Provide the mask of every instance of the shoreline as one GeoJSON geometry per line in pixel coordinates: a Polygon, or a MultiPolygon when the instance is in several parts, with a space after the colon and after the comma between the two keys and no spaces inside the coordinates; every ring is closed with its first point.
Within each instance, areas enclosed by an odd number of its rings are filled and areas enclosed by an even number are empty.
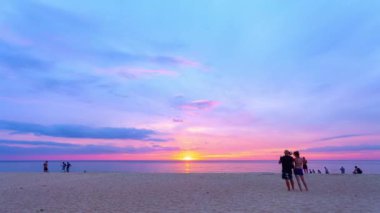
{"type": "MultiPolygon", "coordinates": [[[[90,172],[123,172],[154,173],[244,173],[259,172],[280,173],[282,167],[275,161],[234,161],[206,162],[194,161],[188,162],[184,161],[180,162],[168,162],[154,161],[150,162],[128,161],[71,161],[72,167],[70,168],[70,172],[78,172],[80,173],[85,171],[90,172]]],[[[323,173],[325,165],[329,169],[330,173],[340,173],[339,169],[343,166],[346,170],[346,173],[352,173],[354,166],[358,166],[363,170],[365,174],[380,174],[380,161],[367,162],[337,161],[330,161],[326,162],[309,162],[309,169],[314,169],[317,173],[319,168],[323,173]]],[[[42,171],[42,166],[43,162],[37,161],[27,161],[23,162],[0,162],[0,172],[38,172],[42,171]]],[[[62,172],[62,162],[56,161],[49,161],[49,171],[54,172],[62,172]]]]}

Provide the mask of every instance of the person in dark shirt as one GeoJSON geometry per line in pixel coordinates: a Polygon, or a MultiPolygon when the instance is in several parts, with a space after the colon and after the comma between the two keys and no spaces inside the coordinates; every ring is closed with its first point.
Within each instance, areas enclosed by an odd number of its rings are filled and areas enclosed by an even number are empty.
{"type": "Polygon", "coordinates": [[[345,174],[345,169],[342,165],[340,169],[341,173],[341,174],[345,174]]]}
{"type": "Polygon", "coordinates": [[[65,172],[66,171],[66,167],[68,165],[64,162],[62,162],[62,171],[65,172]]]}
{"type": "Polygon", "coordinates": [[[303,169],[305,174],[309,173],[308,167],[307,164],[308,162],[305,157],[301,158],[303,159],[303,169]]]}
{"type": "Polygon", "coordinates": [[[294,191],[294,182],[292,176],[292,171],[294,167],[294,160],[291,156],[291,155],[290,151],[286,150],[284,152],[285,155],[280,157],[279,164],[282,164],[282,179],[284,179],[287,187],[288,191],[290,191],[290,186],[294,191]]]}
{"type": "Polygon", "coordinates": [[[48,172],[48,161],[45,161],[43,164],[43,170],[44,172],[48,172]]]}
{"type": "Polygon", "coordinates": [[[66,164],[66,172],[69,173],[70,171],[71,164],[68,162],[66,164]]]}

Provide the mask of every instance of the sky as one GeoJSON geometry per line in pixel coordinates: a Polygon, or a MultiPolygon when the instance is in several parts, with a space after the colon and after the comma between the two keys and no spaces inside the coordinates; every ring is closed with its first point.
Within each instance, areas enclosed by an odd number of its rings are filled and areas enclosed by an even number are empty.
{"type": "Polygon", "coordinates": [[[380,1],[338,0],[307,1],[201,0],[120,0],[98,1],[3,0],[0,12],[0,160],[179,160],[183,159],[206,160],[277,160],[285,149],[298,150],[309,159],[380,159],[380,28],[380,1]]]}

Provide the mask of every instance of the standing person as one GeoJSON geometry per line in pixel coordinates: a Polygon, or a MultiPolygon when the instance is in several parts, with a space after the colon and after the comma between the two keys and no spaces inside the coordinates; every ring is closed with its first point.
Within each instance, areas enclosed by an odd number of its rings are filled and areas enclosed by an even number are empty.
{"type": "Polygon", "coordinates": [[[303,176],[303,165],[304,159],[300,157],[299,151],[295,151],[294,154],[295,157],[294,162],[295,166],[294,168],[294,172],[298,185],[300,189],[300,191],[302,191],[302,187],[300,181],[301,180],[307,192],[308,190],[308,188],[303,176]]]}
{"type": "Polygon", "coordinates": [[[43,164],[43,170],[44,172],[48,172],[48,161],[45,161],[43,164]]]}
{"type": "Polygon", "coordinates": [[[284,179],[287,187],[288,191],[290,191],[290,185],[293,191],[294,189],[294,184],[292,176],[292,170],[294,167],[293,163],[294,159],[289,155],[291,155],[290,151],[286,150],[284,152],[285,155],[280,157],[279,164],[282,164],[282,179],[284,179]]]}
{"type": "Polygon", "coordinates": [[[345,169],[342,165],[340,169],[341,173],[341,174],[345,174],[345,169]]]}
{"type": "Polygon", "coordinates": [[[308,170],[307,161],[305,157],[301,158],[303,159],[303,169],[305,174],[309,173],[308,172],[308,170]]]}
{"type": "Polygon", "coordinates": [[[70,170],[69,170],[71,166],[71,165],[68,161],[66,164],[66,171],[68,174],[70,170]]]}
{"type": "Polygon", "coordinates": [[[324,170],[325,168],[325,174],[329,174],[329,171],[325,165],[324,170]]]}
{"type": "Polygon", "coordinates": [[[62,171],[65,172],[66,170],[66,166],[67,166],[65,162],[62,162],[62,171]]]}

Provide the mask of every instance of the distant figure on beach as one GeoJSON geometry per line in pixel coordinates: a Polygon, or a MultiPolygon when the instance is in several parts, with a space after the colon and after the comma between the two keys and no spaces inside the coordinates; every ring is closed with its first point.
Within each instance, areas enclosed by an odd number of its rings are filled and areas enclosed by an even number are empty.
{"type": "Polygon", "coordinates": [[[341,173],[341,174],[345,174],[345,169],[342,165],[340,169],[341,173]]]}
{"type": "Polygon", "coordinates": [[[322,173],[318,168],[317,172],[318,170],[318,174],[322,174],[322,173]]]}
{"type": "Polygon", "coordinates": [[[307,161],[305,157],[302,158],[303,162],[303,169],[305,174],[309,173],[308,172],[308,170],[307,161]]]}
{"type": "Polygon", "coordinates": [[[328,171],[327,167],[324,167],[325,171],[325,174],[329,174],[329,169],[328,171]]]}
{"type": "Polygon", "coordinates": [[[66,166],[67,166],[65,162],[62,162],[62,171],[65,172],[66,170],[66,166]]]}
{"type": "Polygon", "coordinates": [[[309,173],[312,174],[313,173],[311,168],[310,170],[309,168],[309,173]]]}
{"type": "Polygon", "coordinates": [[[314,169],[312,169],[312,173],[315,174],[316,173],[314,169]]]}
{"type": "Polygon", "coordinates": [[[69,173],[71,165],[68,161],[66,164],[66,172],[69,173]]]}
{"type": "Polygon", "coordinates": [[[287,187],[288,191],[290,191],[290,186],[294,191],[294,184],[292,176],[292,170],[294,167],[294,163],[293,165],[294,160],[291,156],[291,155],[290,151],[286,150],[284,152],[285,155],[280,157],[279,164],[282,164],[282,179],[284,179],[287,187]]]}
{"type": "Polygon", "coordinates": [[[48,161],[45,161],[43,164],[43,170],[44,172],[48,172],[48,161]]]}
{"type": "Polygon", "coordinates": [[[363,172],[362,171],[359,167],[355,166],[355,168],[353,172],[353,174],[362,174],[363,172]]]}
{"type": "Polygon", "coordinates": [[[308,190],[308,188],[303,176],[303,166],[304,158],[300,158],[300,156],[299,151],[295,151],[294,154],[295,158],[294,159],[295,168],[294,166],[294,172],[300,191],[302,191],[301,180],[303,184],[307,192],[308,190]]]}

